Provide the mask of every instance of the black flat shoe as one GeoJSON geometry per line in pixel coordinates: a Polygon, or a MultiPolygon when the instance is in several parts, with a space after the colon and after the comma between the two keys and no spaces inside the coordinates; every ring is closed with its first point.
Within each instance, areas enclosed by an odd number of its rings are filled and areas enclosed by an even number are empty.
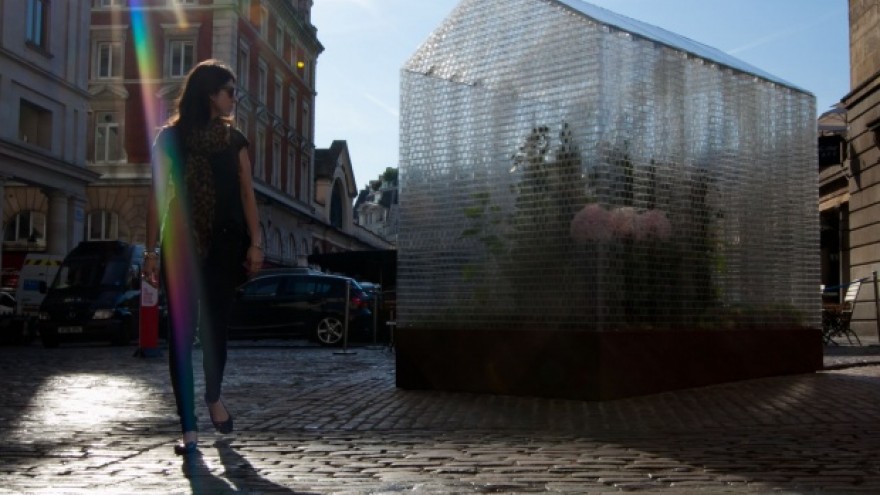
{"type": "Polygon", "coordinates": [[[184,443],[181,442],[174,446],[174,453],[179,456],[189,455],[194,454],[198,452],[198,447],[196,441],[192,441],[184,443]]]}
{"type": "Polygon", "coordinates": [[[209,406],[209,416],[211,417],[211,421],[213,425],[218,432],[222,434],[229,434],[233,432],[233,416],[229,412],[225,405],[222,401],[217,401],[222,403],[224,408],[227,412],[228,418],[227,420],[221,422],[215,421],[211,413],[211,409],[209,406]]]}

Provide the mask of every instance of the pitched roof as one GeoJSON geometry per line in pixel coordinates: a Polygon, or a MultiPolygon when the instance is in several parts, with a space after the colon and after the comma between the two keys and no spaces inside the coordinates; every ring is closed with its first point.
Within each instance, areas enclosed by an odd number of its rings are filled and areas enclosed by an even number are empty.
{"type": "Polygon", "coordinates": [[[801,91],[807,91],[771,74],[749,64],[720,50],[658,27],[608,10],[585,2],[581,0],[550,0],[560,4],[597,22],[688,53],[749,74],[801,91]]]}
{"type": "Polygon", "coordinates": [[[315,178],[332,178],[334,175],[339,156],[347,147],[346,141],[342,140],[334,140],[329,149],[315,149],[315,178]]]}

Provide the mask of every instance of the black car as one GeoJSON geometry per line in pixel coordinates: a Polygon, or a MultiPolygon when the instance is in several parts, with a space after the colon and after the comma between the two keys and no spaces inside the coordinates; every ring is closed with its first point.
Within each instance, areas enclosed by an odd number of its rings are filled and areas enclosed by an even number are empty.
{"type": "Polygon", "coordinates": [[[84,241],[67,254],[50,287],[40,287],[46,294],[40,306],[38,328],[44,347],[57,347],[60,342],[75,341],[109,340],[116,345],[129,344],[138,334],[138,327],[140,303],[140,273],[144,249],[143,245],[133,245],[119,241],[84,241]]]}
{"type": "Polygon", "coordinates": [[[343,341],[345,325],[346,293],[348,293],[349,323],[349,339],[360,338],[369,333],[371,322],[371,313],[368,307],[366,294],[355,280],[345,277],[295,271],[274,270],[259,275],[238,288],[231,312],[228,337],[250,339],[303,337],[315,340],[324,346],[339,345],[343,341]]]}

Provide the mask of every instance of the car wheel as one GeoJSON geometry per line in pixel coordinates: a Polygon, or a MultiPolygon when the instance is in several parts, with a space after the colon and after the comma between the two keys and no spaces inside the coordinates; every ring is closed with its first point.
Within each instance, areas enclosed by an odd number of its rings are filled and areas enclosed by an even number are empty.
{"type": "Polygon", "coordinates": [[[321,345],[328,346],[338,345],[341,341],[343,336],[344,328],[342,321],[335,317],[329,316],[321,319],[317,325],[316,330],[316,338],[321,345]]]}

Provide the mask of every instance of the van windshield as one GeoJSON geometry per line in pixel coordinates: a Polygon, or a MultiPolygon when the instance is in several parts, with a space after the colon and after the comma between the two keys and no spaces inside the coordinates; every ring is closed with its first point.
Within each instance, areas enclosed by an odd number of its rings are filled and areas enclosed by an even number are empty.
{"type": "Polygon", "coordinates": [[[79,258],[68,260],[62,265],[52,285],[53,289],[116,287],[122,287],[126,282],[129,267],[127,262],[120,260],[107,260],[95,258],[79,258]]]}

